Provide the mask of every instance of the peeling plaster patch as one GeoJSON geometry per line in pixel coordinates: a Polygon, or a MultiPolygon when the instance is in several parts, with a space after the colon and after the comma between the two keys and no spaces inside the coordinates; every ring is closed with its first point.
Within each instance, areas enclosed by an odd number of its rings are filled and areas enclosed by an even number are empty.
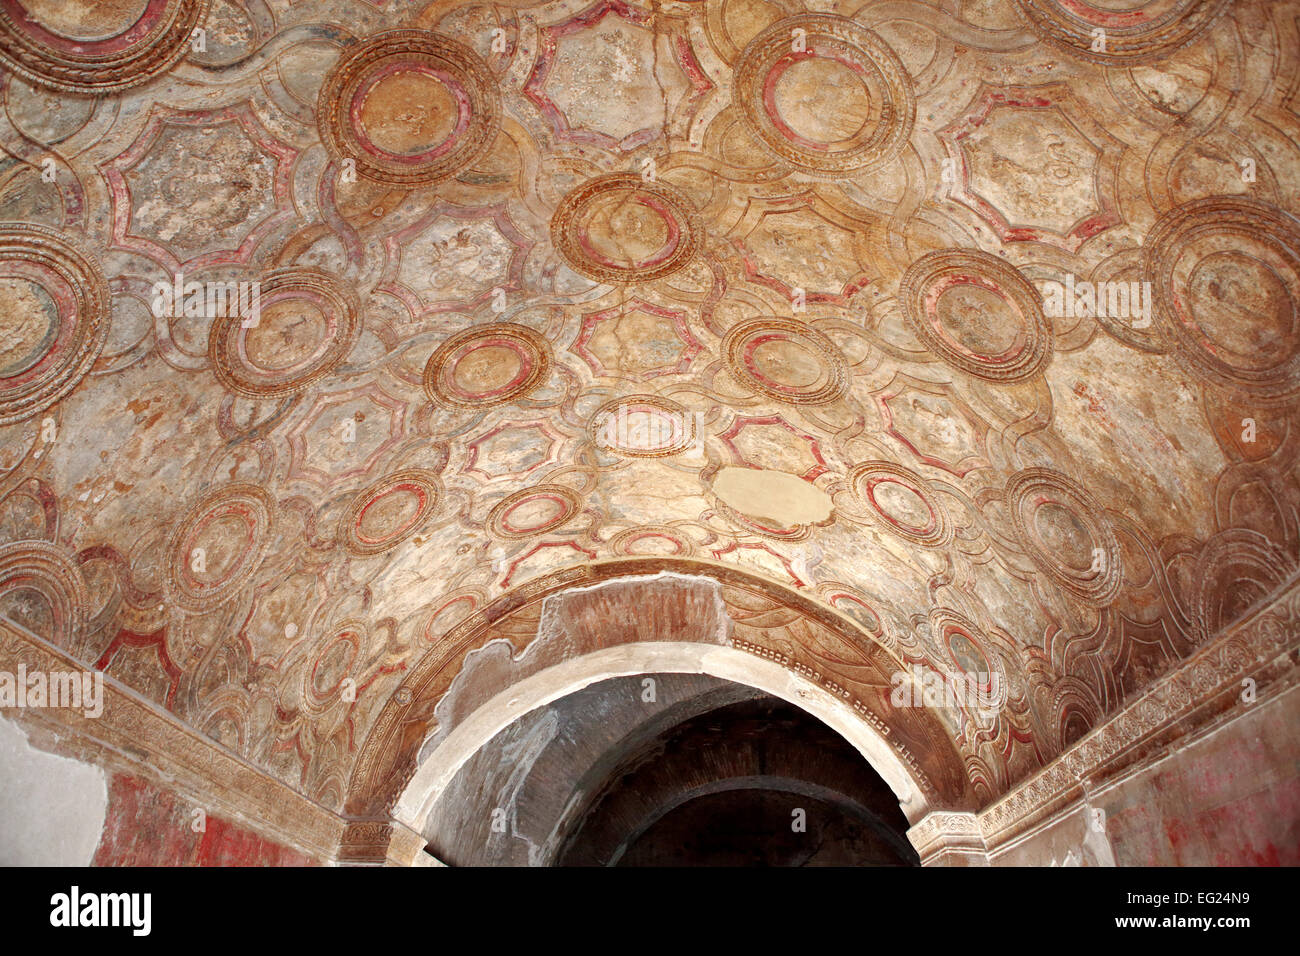
{"type": "Polygon", "coordinates": [[[513,645],[507,637],[494,640],[466,654],[461,669],[434,710],[435,728],[421,747],[418,760],[422,764],[460,722],[497,693],[546,668],[613,644],[628,643],[628,639],[595,639],[589,624],[604,628],[646,629],[647,635],[639,639],[673,639],[659,631],[649,612],[677,603],[690,609],[691,640],[729,646],[731,621],[725,609],[720,584],[710,578],[663,571],[654,575],[617,578],[586,587],[575,587],[545,598],[536,636],[516,658],[513,645]],[[660,586],[666,587],[666,602],[646,601],[645,589],[660,586]],[[597,598],[594,608],[583,597],[597,598]],[[631,612],[627,618],[619,610],[631,612]],[[595,612],[588,618],[583,611],[595,612]]]}
{"type": "Polygon", "coordinates": [[[1106,832],[1106,815],[1104,809],[1085,806],[1085,821],[1087,825],[1087,832],[1083,844],[1084,857],[1094,866],[1114,867],[1117,865],[1111,844],[1106,832]]]}
{"type": "Polygon", "coordinates": [[[807,524],[818,524],[828,519],[832,511],[832,502],[829,496],[809,482],[797,476],[775,470],[731,467],[721,469],[713,481],[713,491],[725,504],[761,522],[787,528],[807,524]]]}
{"type": "Polygon", "coordinates": [[[1104,810],[1084,804],[1081,812],[1072,823],[1072,829],[1079,821],[1084,824],[1085,831],[1081,841],[1076,845],[1070,846],[1064,856],[1060,861],[1053,855],[1048,865],[1052,867],[1113,867],[1117,865],[1112,846],[1106,832],[1106,815],[1104,810]]]}
{"type": "Polygon", "coordinates": [[[0,716],[0,828],[0,866],[89,866],[103,831],[108,801],[107,777],[102,769],[70,758],[44,752],[32,747],[24,730],[15,722],[0,716]]]}
{"type": "MultiPolygon", "coordinates": [[[[524,732],[520,739],[509,742],[502,749],[501,762],[511,768],[497,798],[497,806],[506,810],[509,827],[509,837],[522,840],[528,845],[529,866],[540,865],[542,849],[525,833],[521,833],[518,826],[518,799],[534,765],[559,732],[559,718],[554,709],[548,707],[539,712],[524,732]]],[[[504,838],[507,834],[493,831],[488,840],[504,838]]]]}
{"type": "MultiPolygon", "coordinates": [[[[712,643],[726,645],[730,644],[730,619],[721,596],[721,584],[708,577],[664,571],[651,576],[631,576],[616,578],[593,585],[568,589],[545,599],[538,631],[539,644],[563,627],[560,617],[565,605],[576,596],[586,594],[623,592],[634,586],[666,584],[679,584],[683,593],[704,591],[712,600],[712,629],[704,620],[698,630],[700,634],[712,633],[712,643]]],[[[671,594],[680,593],[669,588],[671,594]]]]}
{"type": "Polygon", "coordinates": [[[555,859],[564,836],[569,832],[588,805],[588,790],[578,786],[569,797],[557,818],[548,837],[543,844],[541,858],[546,861],[555,859]]]}

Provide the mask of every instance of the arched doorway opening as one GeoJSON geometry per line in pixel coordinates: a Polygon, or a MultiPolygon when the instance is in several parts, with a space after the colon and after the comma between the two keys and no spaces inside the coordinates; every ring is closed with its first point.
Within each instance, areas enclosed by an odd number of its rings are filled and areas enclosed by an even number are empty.
{"type": "Polygon", "coordinates": [[[346,812],[359,822],[395,821],[413,835],[422,831],[435,802],[465,763],[519,717],[599,682],[638,675],[695,674],[738,684],[799,708],[838,734],[880,775],[910,824],[936,808],[964,811],[976,808],[963,762],[950,729],[940,715],[926,707],[891,707],[890,688],[903,663],[889,648],[846,617],[805,595],[729,566],[708,562],[658,558],[599,562],[534,580],[484,607],[475,608],[432,640],[433,647],[385,706],[363,747],[350,783],[346,812]]]}
{"type": "Polygon", "coordinates": [[[701,673],[654,673],[601,680],[523,714],[476,751],[437,794],[420,830],[432,855],[451,865],[572,866],[746,866],[911,865],[918,859],[905,834],[909,824],[894,793],[852,744],[802,708],[754,688],[701,673]]]}

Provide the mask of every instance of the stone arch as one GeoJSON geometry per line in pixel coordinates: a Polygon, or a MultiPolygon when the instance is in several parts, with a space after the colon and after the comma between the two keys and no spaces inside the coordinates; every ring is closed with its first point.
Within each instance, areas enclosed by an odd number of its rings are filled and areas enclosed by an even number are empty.
{"type": "Polygon", "coordinates": [[[926,796],[912,771],[900,760],[883,735],[824,688],[774,662],[732,648],[687,642],[649,642],[604,649],[554,666],[506,688],[478,708],[422,760],[393,808],[395,818],[417,830],[441,790],[470,757],[521,716],[591,685],[612,678],[651,673],[699,673],[750,686],[802,708],[846,738],[891,787],[909,820],[914,822],[928,810],[926,796]]]}
{"type": "Polygon", "coordinates": [[[911,821],[933,808],[974,809],[974,801],[952,733],[937,713],[925,708],[895,708],[890,704],[891,675],[905,665],[887,647],[847,618],[806,595],[734,567],[708,561],[656,557],[595,562],[537,578],[472,611],[443,634],[386,703],[361,749],[350,781],[345,813],[354,820],[396,819],[416,828],[436,793],[475,750],[522,714],[599,680],[655,671],[704,673],[756,687],[806,709],[845,736],[887,780],[911,821]]]}

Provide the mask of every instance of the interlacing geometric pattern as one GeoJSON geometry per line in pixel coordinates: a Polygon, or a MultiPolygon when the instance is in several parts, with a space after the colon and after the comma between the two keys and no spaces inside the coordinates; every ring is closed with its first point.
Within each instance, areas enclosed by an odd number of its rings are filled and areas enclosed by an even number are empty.
{"type": "Polygon", "coordinates": [[[0,610],[331,810],[343,810],[363,747],[383,710],[408,703],[420,661],[462,661],[447,642],[535,634],[540,594],[568,571],[611,560],[723,574],[736,644],[825,677],[923,767],[936,806],[985,807],[1273,592],[1300,559],[1300,3],[1293,0],[694,0],[465,3],[391,0],[0,0],[0,610]],[[926,725],[890,705],[890,670],[998,679],[1007,698],[995,712],[935,709],[926,725]]]}

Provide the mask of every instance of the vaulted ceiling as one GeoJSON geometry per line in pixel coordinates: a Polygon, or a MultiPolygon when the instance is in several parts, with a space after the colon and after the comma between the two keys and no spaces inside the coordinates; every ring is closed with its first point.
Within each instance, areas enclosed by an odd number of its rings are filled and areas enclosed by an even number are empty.
{"type": "Polygon", "coordinates": [[[588,564],[726,578],[733,638],[823,674],[885,727],[907,723],[889,705],[890,669],[997,676],[1007,695],[998,712],[935,711],[961,779],[935,788],[954,803],[982,805],[1039,767],[1276,588],[1300,564],[1300,331],[1300,4],[1289,0],[971,0],[427,3],[374,0],[0,0],[0,469],[0,610],[332,810],[340,809],[380,713],[411,700],[407,680],[422,660],[445,660],[449,682],[465,652],[504,633],[485,628],[588,564]],[[205,289],[258,281],[258,316],[231,305],[187,308],[186,283],[205,289]],[[1088,283],[1132,294],[1151,309],[1084,308],[1088,283]]]}

